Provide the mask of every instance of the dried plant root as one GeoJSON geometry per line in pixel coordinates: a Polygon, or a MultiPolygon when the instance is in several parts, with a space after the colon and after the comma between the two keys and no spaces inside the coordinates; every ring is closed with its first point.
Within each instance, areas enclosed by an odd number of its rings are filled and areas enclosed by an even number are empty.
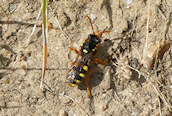
{"type": "Polygon", "coordinates": [[[160,41],[162,42],[157,41],[156,44],[151,47],[149,48],[151,49],[148,49],[147,53],[143,62],[144,65],[147,69],[152,70],[154,66],[155,62],[155,60],[157,60],[163,56],[166,51],[170,48],[170,42],[168,41],[160,41]]]}

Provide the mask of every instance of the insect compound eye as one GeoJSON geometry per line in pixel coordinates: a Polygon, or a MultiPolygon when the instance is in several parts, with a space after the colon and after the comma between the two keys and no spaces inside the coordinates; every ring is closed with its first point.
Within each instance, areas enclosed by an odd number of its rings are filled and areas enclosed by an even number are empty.
{"type": "Polygon", "coordinates": [[[90,34],[89,36],[88,34],[88,39],[89,41],[94,43],[97,44],[99,43],[99,40],[97,36],[95,35],[90,34]]]}

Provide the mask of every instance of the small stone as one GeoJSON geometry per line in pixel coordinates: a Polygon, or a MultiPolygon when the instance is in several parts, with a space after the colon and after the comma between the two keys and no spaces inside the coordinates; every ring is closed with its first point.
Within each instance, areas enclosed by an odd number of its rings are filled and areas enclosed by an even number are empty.
{"type": "Polygon", "coordinates": [[[25,87],[21,85],[20,84],[19,89],[24,89],[25,87]]]}
{"type": "Polygon", "coordinates": [[[7,78],[5,81],[4,79],[4,84],[9,84],[10,82],[9,78],[8,80],[7,78]]]}
{"type": "Polygon", "coordinates": [[[100,106],[100,110],[104,111],[104,109],[105,111],[107,107],[106,104],[101,104],[100,106]]]}
{"type": "Polygon", "coordinates": [[[0,101],[0,105],[1,107],[0,108],[6,108],[6,104],[5,101],[0,101]]]}
{"type": "Polygon", "coordinates": [[[70,103],[71,101],[71,99],[64,97],[63,99],[63,103],[66,104],[70,103]]]}
{"type": "Polygon", "coordinates": [[[107,109],[107,105],[105,103],[101,102],[102,103],[98,103],[96,106],[96,108],[99,108],[97,110],[101,111],[105,111],[107,109]]]}
{"type": "Polygon", "coordinates": [[[21,75],[25,75],[26,73],[27,72],[23,69],[18,69],[14,72],[21,75]]]}
{"type": "Polygon", "coordinates": [[[68,24],[70,20],[66,13],[65,13],[63,9],[59,9],[58,16],[61,27],[62,28],[63,28],[68,25],[68,24]]]}
{"type": "Polygon", "coordinates": [[[67,116],[66,112],[64,110],[60,110],[59,112],[59,116],[67,116]]]}
{"type": "Polygon", "coordinates": [[[40,99],[43,99],[45,97],[43,92],[41,91],[37,91],[34,93],[36,95],[34,96],[40,99]]]}

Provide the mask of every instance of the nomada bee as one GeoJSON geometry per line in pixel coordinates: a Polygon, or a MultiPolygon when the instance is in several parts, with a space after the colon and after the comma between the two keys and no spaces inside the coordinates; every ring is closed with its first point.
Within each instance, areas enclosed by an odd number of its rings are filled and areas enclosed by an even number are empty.
{"type": "Polygon", "coordinates": [[[80,50],[78,51],[76,48],[72,47],[68,47],[77,54],[77,56],[75,60],[76,61],[71,64],[71,67],[68,72],[66,79],[67,79],[66,82],[70,84],[68,85],[75,86],[81,83],[81,80],[87,76],[86,81],[86,83],[88,95],[89,99],[91,94],[90,90],[89,83],[91,72],[91,71],[88,65],[88,61],[90,58],[93,62],[97,62],[101,64],[106,64],[106,62],[104,62],[100,59],[91,59],[95,54],[100,45],[101,41],[100,36],[104,33],[110,33],[110,31],[104,31],[100,33],[96,34],[95,34],[93,26],[91,20],[89,16],[86,16],[88,19],[90,23],[92,28],[93,34],[89,34],[87,39],[85,41],[81,46],[80,50]],[[80,59],[79,57],[80,55],[80,59]]]}

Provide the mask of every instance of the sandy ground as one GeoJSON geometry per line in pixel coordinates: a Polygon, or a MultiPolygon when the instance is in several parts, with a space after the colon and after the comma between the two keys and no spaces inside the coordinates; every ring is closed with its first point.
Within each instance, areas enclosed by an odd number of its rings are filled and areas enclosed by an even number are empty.
{"type": "Polygon", "coordinates": [[[42,37],[40,25],[42,18],[40,17],[37,23],[38,26],[31,38],[31,42],[27,48],[23,48],[27,41],[31,33],[39,11],[42,4],[37,0],[1,0],[0,5],[0,67],[0,115],[3,116],[25,116],[36,115],[63,116],[83,116],[87,115],[92,116],[117,116],[128,115],[135,116],[142,115],[146,116],[150,115],[157,116],[168,116],[172,115],[172,54],[171,47],[158,62],[156,66],[153,70],[149,70],[142,65],[139,70],[136,70],[140,64],[144,63],[144,56],[148,55],[142,52],[145,48],[147,28],[148,9],[150,8],[149,14],[148,39],[148,48],[153,45],[158,41],[167,40],[171,45],[172,37],[172,0],[153,0],[148,8],[148,0],[102,0],[98,1],[82,0],[71,1],[65,0],[50,0],[48,10],[49,22],[53,24],[53,29],[49,30],[48,34],[48,48],[49,52],[45,83],[45,90],[43,93],[39,88],[40,84],[42,60],[42,37]],[[77,87],[71,87],[65,82],[67,73],[71,63],[75,60],[76,54],[68,49],[69,45],[79,49],[81,44],[92,31],[86,15],[89,15],[92,19],[95,30],[101,31],[106,30],[110,30],[111,34],[103,34],[101,45],[95,57],[107,61],[110,55],[114,60],[105,65],[97,64],[90,62],[91,72],[92,72],[90,82],[92,98],[87,98],[86,86],[84,81],[77,87]],[[60,30],[57,19],[59,20],[62,30],[60,30]],[[132,1],[131,3],[125,1],[132,1]]]}

